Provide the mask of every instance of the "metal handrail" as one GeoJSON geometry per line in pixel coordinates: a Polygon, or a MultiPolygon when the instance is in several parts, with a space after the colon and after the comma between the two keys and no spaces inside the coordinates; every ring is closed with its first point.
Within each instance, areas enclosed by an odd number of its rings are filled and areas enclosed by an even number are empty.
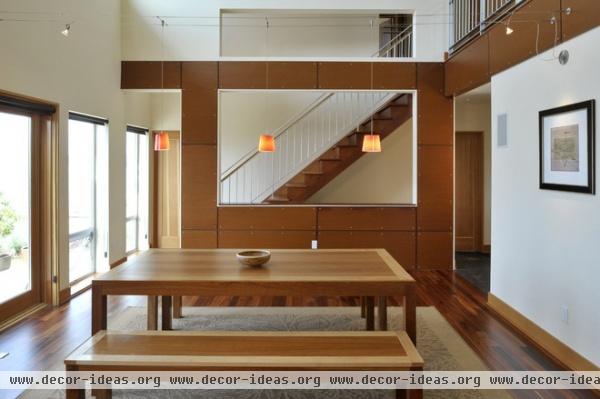
{"type": "MultiPolygon", "coordinates": [[[[305,117],[309,113],[334,94],[335,93],[324,93],[306,108],[294,117],[274,131],[273,135],[275,140],[277,138],[292,126],[305,117]]],[[[260,153],[256,148],[248,152],[233,165],[222,174],[221,181],[223,181],[240,168],[252,158],[256,156],[260,153]]]]}
{"type": "Polygon", "coordinates": [[[372,57],[381,57],[381,54],[385,54],[395,47],[403,41],[412,38],[412,32],[413,26],[409,25],[398,34],[391,39],[374,53],[373,52],[372,57]]]}

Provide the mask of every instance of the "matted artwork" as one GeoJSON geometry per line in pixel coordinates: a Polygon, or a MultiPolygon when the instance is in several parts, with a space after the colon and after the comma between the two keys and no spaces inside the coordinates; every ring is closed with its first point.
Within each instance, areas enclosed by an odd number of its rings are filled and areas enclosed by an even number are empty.
{"type": "Polygon", "coordinates": [[[595,100],[582,102],[539,112],[540,156],[540,189],[569,191],[595,194],[595,119],[595,100]]]}

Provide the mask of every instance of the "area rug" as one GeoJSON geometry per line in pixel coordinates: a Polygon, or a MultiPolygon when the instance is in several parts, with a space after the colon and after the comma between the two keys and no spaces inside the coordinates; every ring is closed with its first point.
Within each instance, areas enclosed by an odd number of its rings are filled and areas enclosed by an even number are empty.
{"type": "MultiPolygon", "coordinates": [[[[174,320],[173,329],[195,330],[268,331],[337,331],[364,330],[365,322],[360,316],[359,308],[349,307],[197,307],[189,308],[183,308],[184,318],[174,320]]],[[[425,370],[455,371],[462,370],[482,371],[487,369],[479,357],[469,347],[434,307],[417,307],[417,347],[425,362],[425,370]]],[[[112,396],[116,399],[256,399],[261,398],[276,399],[306,399],[310,398],[341,399],[383,399],[394,398],[393,391],[359,390],[336,391],[332,390],[251,390],[243,391],[221,390],[138,391],[124,390],[115,390],[112,396]]],[[[146,326],[146,309],[142,307],[130,307],[118,314],[109,316],[108,328],[115,330],[144,330],[146,326]]],[[[424,392],[424,399],[477,399],[481,398],[506,399],[511,397],[504,391],[450,390],[429,390],[424,392]]],[[[31,390],[23,393],[19,398],[28,399],[37,399],[42,398],[59,399],[64,398],[64,391],[39,391],[31,390]]],[[[402,318],[402,308],[390,307],[387,312],[392,329],[399,329],[402,318]]]]}

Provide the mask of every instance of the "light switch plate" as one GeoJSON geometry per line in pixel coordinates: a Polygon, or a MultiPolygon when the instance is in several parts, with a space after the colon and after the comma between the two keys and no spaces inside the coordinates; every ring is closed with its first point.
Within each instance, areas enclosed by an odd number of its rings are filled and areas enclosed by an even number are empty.
{"type": "Polygon", "coordinates": [[[312,240],[311,243],[311,249],[318,249],[318,241],[316,240],[312,240]]]}

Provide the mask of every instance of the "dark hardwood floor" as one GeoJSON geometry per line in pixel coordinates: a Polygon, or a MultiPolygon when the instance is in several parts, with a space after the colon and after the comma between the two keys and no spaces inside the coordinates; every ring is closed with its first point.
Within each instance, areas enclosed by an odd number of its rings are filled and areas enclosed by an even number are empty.
{"type": "MultiPolygon", "coordinates": [[[[453,272],[433,271],[421,271],[413,273],[418,282],[418,306],[435,306],[462,337],[479,355],[491,370],[563,370],[562,366],[554,362],[524,337],[500,320],[487,308],[485,295],[453,272]]],[[[89,291],[73,299],[67,304],[57,308],[45,309],[0,334],[0,352],[9,352],[10,356],[0,361],[0,371],[15,370],[47,370],[54,366],[60,367],[63,358],[90,336],[91,322],[91,295],[89,291]]],[[[317,297],[313,298],[277,297],[229,297],[199,298],[185,297],[183,305],[214,306],[359,306],[358,298],[351,297],[331,298],[317,297]]],[[[526,399],[533,398],[598,398],[591,391],[520,390],[511,392],[513,397],[526,399]]],[[[109,297],[109,314],[115,314],[128,306],[145,304],[145,299],[141,297],[109,297]]],[[[0,391],[0,398],[15,398],[19,392],[0,391]]],[[[399,305],[397,300],[391,299],[391,306],[399,305]]]]}

